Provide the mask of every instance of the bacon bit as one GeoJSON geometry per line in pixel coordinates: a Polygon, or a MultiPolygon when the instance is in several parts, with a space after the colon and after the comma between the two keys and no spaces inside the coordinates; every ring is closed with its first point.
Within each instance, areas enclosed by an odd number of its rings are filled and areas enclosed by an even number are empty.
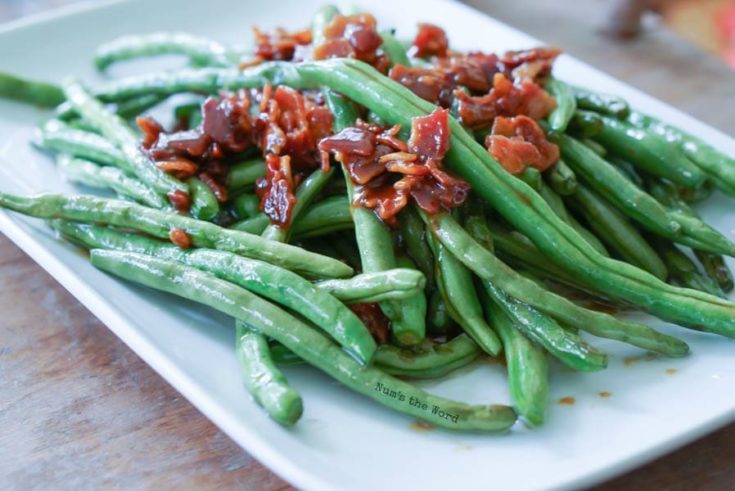
{"type": "Polygon", "coordinates": [[[349,16],[337,15],[325,27],[323,31],[325,42],[313,47],[313,57],[318,60],[336,57],[351,57],[369,63],[383,72],[387,69],[389,62],[386,57],[379,49],[383,41],[377,30],[377,22],[372,15],[364,13],[349,16]]]}
{"type": "Polygon", "coordinates": [[[265,60],[260,56],[255,56],[253,57],[243,61],[239,63],[239,69],[242,70],[262,64],[265,60]]]}
{"type": "Polygon", "coordinates": [[[496,73],[493,79],[493,87],[487,95],[475,97],[459,90],[455,91],[455,97],[457,104],[457,112],[462,123],[471,128],[488,127],[496,116],[507,116],[526,115],[536,120],[544,118],[552,111],[556,104],[554,99],[539,86],[532,81],[525,81],[519,86],[514,85],[503,73],[496,73]]]}
{"type": "Polygon", "coordinates": [[[560,54],[561,50],[555,48],[543,47],[539,47],[530,49],[515,51],[508,51],[501,57],[500,62],[504,68],[505,74],[511,76],[517,80],[527,80],[534,81],[538,78],[548,76],[551,72],[552,67],[555,60],[560,54]]]}
{"type": "Polygon", "coordinates": [[[397,126],[387,130],[359,121],[356,127],[346,129],[336,135],[322,140],[319,145],[320,150],[327,154],[334,154],[336,159],[343,164],[352,181],[359,185],[354,196],[354,205],[376,210],[377,215],[391,226],[396,225],[396,215],[412,199],[429,214],[435,214],[442,210],[457,207],[464,201],[470,189],[467,183],[451,176],[442,170],[440,164],[449,146],[448,111],[437,108],[432,114],[413,119],[411,135],[408,144],[392,146],[388,144],[398,131],[397,126]]]}
{"type": "Polygon", "coordinates": [[[389,77],[393,80],[399,82],[421,98],[433,103],[439,103],[444,107],[451,105],[452,93],[454,86],[447,76],[439,70],[435,68],[410,68],[400,64],[395,64],[389,73],[389,77]]]}
{"type": "Polygon", "coordinates": [[[266,176],[258,180],[256,184],[256,192],[260,199],[260,208],[272,222],[283,228],[287,227],[290,222],[292,210],[296,200],[292,192],[294,185],[289,155],[280,157],[271,153],[266,155],[266,176]]]}
{"type": "Polygon", "coordinates": [[[382,311],[377,303],[363,303],[361,304],[350,304],[348,306],[360,319],[372,335],[378,344],[383,344],[388,343],[391,325],[389,320],[382,311]]]}
{"type": "Polygon", "coordinates": [[[422,58],[432,56],[445,57],[448,50],[448,40],[445,31],[441,28],[435,25],[426,23],[421,23],[414,41],[410,52],[411,56],[422,58]]]}
{"type": "Polygon", "coordinates": [[[274,60],[285,61],[292,61],[297,47],[307,45],[311,43],[312,39],[311,31],[307,29],[291,33],[281,28],[277,28],[273,33],[266,33],[256,28],[253,28],[255,37],[256,51],[256,56],[268,61],[274,60]]]}
{"type": "Polygon", "coordinates": [[[198,165],[190,160],[183,158],[178,158],[176,159],[156,162],[156,166],[161,170],[176,177],[176,178],[184,180],[194,175],[198,170],[198,165]]]}
{"type": "Polygon", "coordinates": [[[192,247],[192,241],[190,237],[184,230],[179,228],[174,228],[169,233],[169,237],[172,243],[180,248],[187,249],[192,247]]]}
{"type": "Polygon", "coordinates": [[[437,66],[455,86],[463,86],[473,92],[485,93],[491,89],[494,75],[500,71],[499,60],[498,56],[492,53],[488,54],[480,52],[471,52],[467,53],[451,53],[445,58],[441,58],[436,61],[437,66]]]}
{"type": "Polygon", "coordinates": [[[227,188],[223,185],[217,182],[208,172],[204,172],[198,176],[201,181],[208,186],[216,198],[219,203],[224,203],[228,201],[229,194],[227,188]]]}
{"type": "Polygon", "coordinates": [[[141,145],[148,150],[157,140],[159,136],[164,130],[160,124],[152,118],[138,116],[136,119],[136,123],[142,132],[143,138],[141,145]]]}
{"type": "Polygon", "coordinates": [[[544,133],[534,120],[526,116],[518,116],[510,118],[497,117],[494,122],[491,133],[486,139],[485,144],[491,154],[512,174],[519,174],[529,166],[534,167],[542,171],[547,169],[558,161],[560,153],[558,147],[547,140],[544,133]]]}
{"type": "Polygon", "coordinates": [[[177,211],[181,213],[188,213],[191,207],[191,203],[189,195],[179,190],[175,190],[175,191],[168,193],[167,196],[169,200],[177,211]]]}

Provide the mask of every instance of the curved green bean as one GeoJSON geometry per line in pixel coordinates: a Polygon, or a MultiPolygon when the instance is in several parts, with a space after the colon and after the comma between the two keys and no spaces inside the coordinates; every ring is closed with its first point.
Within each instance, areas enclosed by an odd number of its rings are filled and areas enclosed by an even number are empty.
{"type": "Polygon", "coordinates": [[[261,157],[257,157],[230,166],[226,179],[226,185],[230,191],[235,191],[253,185],[257,179],[265,175],[265,163],[261,157]]]}
{"type": "Polygon", "coordinates": [[[561,133],[565,131],[576,109],[576,102],[574,93],[571,87],[565,83],[555,78],[550,78],[544,85],[545,90],[551,94],[556,99],[556,106],[548,117],[548,121],[552,132],[556,132],[561,133]]]}
{"type": "Polygon", "coordinates": [[[20,197],[5,193],[0,193],[0,207],[7,208],[36,218],[59,218],[68,220],[106,224],[135,229],[159,238],[168,239],[171,231],[175,229],[183,230],[189,237],[194,246],[221,250],[265,261],[315,278],[348,277],[352,275],[352,268],[339,261],[305,251],[300,248],[267,240],[251,234],[225,229],[216,225],[176,214],[149,208],[133,203],[82,195],[69,197],[61,195],[48,194],[35,197],[20,197]]]}
{"type": "Polygon", "coordinates": [[[297,422],[303,413],[303,402],[301,397],[288,383],[286,378],[270,358],[268,344],[265,337],[249,328],[249,324],[239,319],[236,323],[236,352],[246,388],[260,406],[264,408],[271,418],[283,425],[291,425],[297,422]]]}
{"type": "Polygon", "coordinates": [[[211,221],[219,214],[220,208],[216,197],[210,187],[196,177],[192,177],[186,182],[189,187],[191,196],[191,207],[190,214],[195,218],[207,221],[211,221]]]}
{"type": "Polygon", "coordinates": [[[316,286],[334,296],[345,303],[371,303],[389,300],[403,300],[421,293],[426,285],[426,280],[422,273],[416,269],[402,268],[398,268],[379,272],[359,274],[348,279],[338,279],[322,280],[315,283],[316,286]]]}
{"type": "Polygon", "coordinates": [[[598,93],[585,89],[577,87],[573,87],[577,105],[582,109],[591,110],[602,114],[606,114],[620,118],[624,118],[630,113],[630,108],[627,102],[622,98],[605,94],[598,93]]]}
{"type": "Polygon", "coordinates": [[[429,394],[412,385],[394,378],[375,368],[361,366],[322,335],[291,315],[241,288],[194,269],[170,262],[137,254],[95,250],[90,254],[93,265],[108,272],[129,280],[201,303],[244,321],[262,333],[280,342],[304,360],[353,390],[393,409],[444,428],[472,431],[504,431],[515,423],[516,415],[510,407],[495,405],[469,405],[429,394]]]}
{"type": "Polygon", "coordinates": [[[669,279],[680,285],[690,288],[702,291],[725,298],[724,293],[716,281],[700,272],[694,262],[685,254],[674,245],[667,241],[659,239],[652,242],[659,255],[665,263],[669,272],[669,279]]]}
{"type": "Polygon", "coordinates": [[[102,164],[117,167],[129,173],[131,168],[125,155],[105,138],[97,134],[73,128],[57,120],[50,120],[42,126],[39,133],[40,137],[38,144],[42,148],[51,151],[93,161],[102,164]]]}
{"type": "Polygon", "coordinates": [[[439,378],[455,370],[472,363],[482,352],[474,341],[466,334],[461,334],[445,343],[426,342],[414,350],[404,349],[389,345],[381,345],[378,349],[374,358],[374,365],[392,375],[414,378],[439,378]]]}

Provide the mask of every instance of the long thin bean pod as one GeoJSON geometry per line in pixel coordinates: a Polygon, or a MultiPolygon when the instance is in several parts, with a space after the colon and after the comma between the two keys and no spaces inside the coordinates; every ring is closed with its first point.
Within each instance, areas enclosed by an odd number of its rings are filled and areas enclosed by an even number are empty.
{"type": "Polygon", "coordinates": [[[669,272],[671,280],[681,285],[725,298],[725,294],[717,283],[711,278],[701,273],[691,259],[674,245],[669,242],[662,239],[653,239],[652,243],[659,255],[665,263],[669,272]]]}
{"type": "Polygon", "coordinates": [[[498,333],[501,339],[508,372],[508,382],[514,409],[523,420],[531,426],[540,426],[544,421],[548,405],[549,393],[549,372],[548,361],[542,348],[530,341],[520,332],[516,328],[507,315],[493,301],[487,301],[486,306],[488,318],[498,333]]]}
{"type": "Polygon", "coordinates": [[[57,120],[50,120],[42,126],[39,132],[40,138],[38,143],[43,149],[92,161],[102,164],[117,167],[129,173],[131,168],[125,155],[105,138],[97,134],[73,128],[57,120]]]}
{"type": "Polygon", "coordinates": [[[425,342],[419,347],[413,350],[404,349],[389,345],[380,345],[374,359],[375,366],[393,375],[414,378],[438,378],[444,376],[452,371],[472,363],[482,352],[474,341],[466,334],[462,334],[445,343],[425,342]]]}
{"type": "Polygon", "coordinates": [[[560,159],[547,173],[549,185],[560,195],[568,195],[573,193],[576,189],[577,182],[575,174],[564,161],[560,159]]]}
{"type": "Polygon", "coordinates": [[[564,132],[566,129],[576,109],[576,102],[574,93],[571,87],[565,83],[555,78],[551,78],[544,85],[545,90],[551,94],[556,99],[556,106],[548,117],[549,125],[553,132],[564,132]]]}
{"type": "Polygon", "coordinates": [[[259,333],[251,330],[247,322],[238,319],[236,323],[236,353],[239,361],[245,384],[249,392],[260,406],[264,408],[271,418],[284,425],[292,425],[299,420],[303,412],[303,402],[301,397],[288,383],[284,375],[273,362],[268,353],[269,347],[266,339],[259,333]]]}
{"type": "Polygon", "coordinates": [[[356,315],[335,298],[292,272],[261,261],[244,258],[231,253],[204,249],[185,250],[153,239],[119,232],[111,229],[71,223],[55,222],[54,227],[71,239],[91,249],[100,248],[140,253],[178,262],[203,270],[236,284],[296,311],[320,327],[360,361],[364,363],[370,360],[376,348],[374,340],[356,315]]]}
{"type": "Polygon", "coordinates": [[[201,220],[210,221],[216,217],[220,210],[219,204],[216,197],[210,187],[195,176],[186,181],[191,191],[191,208],[190,212],[193,217],[201,220]]]}
{"type": "Polygon", "coordinates": [[[4,72],[0,72],[0,98],[10,99],[47,108],[53,108],[64,102],[66,98],[61,88],[55,85],[49,83],[21,78],[4,72]]]}
{"type": "Polygon", "coordinates": [[[305,251],[300,248],[267,240],[251,234],[225,229],[216,225],[176,214],[149,208],[133,203],[82,195],[72,197],[60,195],[48,194],[35,197],[20,197],[0,192],[0,207],[7,208],[36,218],[58,218],[76,221],[106,224],[135,229],[159,238],[168,239],[172,230],[180,230],[187,234],[194,246],[222,250],[266,261],[316,278],[345,277],[351,276],[353,269],[339,261],[305,251]]]}
{"type": "Polygon", "coordinates": [[[427,284],[431,287],[434,283],[434,258],[430,248],[426,241],[424,224],[413,207],[405,207],[401,212],[399,219],[400,228],[402,241],[407,252],[418,268],[426,276],[427,284]]]}
{"type": "Polygon", "coordinates": [[[429,394],[412,385],[394,378],[375,368],[361,366],[322,335],[291,315],[241,288],[195,269],[175,263],[137,254],[95,250],[91,254],[92,262],[96,267],[126,279],[207,305],[234,317],[248,322],[251,327],[278,341],[309,363],[353,390],[391,408],[435,425],[455,430],[482,431],[504,431],[514,424],[517,415],[509,407],[497,405],[469,405],[429,394]]]}
{"type": "Polygon", "coordinates": [[[409,298],[422,292],[426,285],[426,280],[422,273],[416,269],[402,268],[389,270],[373,273],[363,273],[348,279],[338,279],[322,280],[315,283],[316,286],[346,303],[367,303],[380,302],[386,300],[401,300],[409,298]]]}
{"type": "Polygon", "coordinates": [[[111,189],[119,195],[125,197],[130,198],[140,203],[159,209],[168,209],[170,204],[157,193],[153,189],[136,179],[128,177],[122,170],[114,167],[102,167],[92,162],[70,157],[62,153],[56,158],[60,171],[65,178],[72,182],[99,189],[111,189]]]}
{"type": "Polygon", "coordinates": [[[573,87],[577,104],[581,109],[592,110],[604,114],[606,114],[620,118],[624,118],[630,113],[630,107],[626,101],[619,97],[600,93],[577,87],[573,87]]]}
{"type": "Polygon", "coordinates": [[[234,191],[253,185],[259,177],[265,176],[265,164],[261,156],[232,165],[229,169],[226,180],[226,183],[229,190],[234,191]]]}

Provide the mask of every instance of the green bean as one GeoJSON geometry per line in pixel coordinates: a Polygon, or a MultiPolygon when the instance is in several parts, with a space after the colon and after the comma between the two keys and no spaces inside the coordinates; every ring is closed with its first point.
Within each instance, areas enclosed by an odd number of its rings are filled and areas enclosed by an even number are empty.
{"type": "Polygon", "coordinates": [[[254,217],[260,213],[260,200],[256,194],[243,193],[232,199],[230,206],[232,211],[237,219],[245,219],[254,217]]]}
{"type": "Polygon", "coordinates": [[[433,334],[445,334],[453,323],[446,304],[440,291],[437,289],[432,292],[427,305],[427,329],[433,334]]]}
{"type": "Polygon", "coordinates": [[[473,362],[482,352],[474,341],[464,333],[445,343],[438,343],[427,341],[415,350],[404,349],[389,345],[382,345],[378,348],[374,360],[375,366],[393,375],[414,378],[437,378],[442,377],[454,370],[461,368],[473,362]]]}
{"type": "MultiPolygon", "coordinates": [[[[269,224],[262,234],[264,238],[281,242],[288,242],[290,235],[290,231],[298,220],[300,216],[322,190],[334,173],[334,169],[330,169],[324,173],[321,169],[317,169],[299,185],[296,191],[296,202],[291,212],[291,219],[292,227],[284,228],[276,224],[269,224]]],[[[310,228],[305,229],[310,232],[310,228]]]]}
{"type": "Polygon", "coordinates": [[[696,137],[678,128],[663,122],[652,116],[633,111],[628,117],[628,121],[632,124],[655,134],[680,147],[686,156],[712,178],[720,190],[729,195],[735,195],[735,159],[723,153],[696,137]]]}
{"type": "Polygon", "coordinates": [[[93,265],[108,272],[129,280],[204,304],[248,323],[253,328],[281,343],[307,362],[350,388],[391,408],[438,426],[456,430],[504,431],[514,424],[516,416],[510,407],[484,404],[472,406],[428,394],[412,385],[394,378],[375,368],[361,366],[322,335],[291,315],[241,288],[194,269],[170,262],[137,254],[95,250],[90,254],[93,265]]]}
{"type": "Polygon", "coordinates": [[[549,184],[555,192],[561,195],[566,195],[573,194],[576,188],[577,183],[576,176],[569,166],[561,159],[548,171],[547,176],[549,184]]]}
{"type": "Polygon", "coordinates": [[[269,346],[270,354],[273,361],[279,365],[292,365],[305,363],[304,361],[290,350],[280,343],[276,342],[272,342],[269,346]]]}
{"type": "MultiPolygon", "coordinates": [[[[350,205],[349,209],[352,216],[363,271],[369,273],[392,269],[397,266],[392,237],[386,226],[371,210],[350,205]]],[[[412,346],[421,342],[425,336],[425,298],[418,294],[415,299],[410,298],[400,302],[386,301],[379,304],[385,315],[390,319],[393,336],[398,343],[404,346],[412,346]]],[[[357,110],[354,105],[335,92],[325,89],[323,92],[328,106],[335,116],[334,131],[340,131],[354,122],[357,118],[357,110]]],[[[346,186],[348,199],[351,204],[354,198],[354,186],[348,172],[344,172],[344,179],[346,186]]]]}
{"type": "Polygon", "coordinates": [[[226,47],[214,41],[201,37],[183,33],[158,32],[145,35],[129,35],[120,37],[98,47],[94,59],[97,69],[103,71],[116,62],[144,57],[172,54],[178,54],[187,56],[196,64],[202,66],[231,66],[237,63],[237,56],[228,51],[226,47]]]}
{"type": "Polygon", "coordinates": [[[522,173],[516,176],[528,185],[537,192],[540,190],[542,179],[541,173],[538,169],[531,167],[527,167],[522,173]]]}
{"type": "MultiPolygon", "coordinates": [[[[440,214],[430,218],[430,225],[436,238],[463,263],[482,279],[490,282],[510,296],[554,318],[563,324],[584,330],[596,336],[619,340],[642,348],[672,356],[682,356],[688,353],[688,346],[680,340],[660,333],[645,325],[618,319],[606,314],[582,308],[561,296],[550,292],[512,270],[486,249],[479,244],[448,214],[440,214]]],[[[494,237],[497,246],[499,241],[494,237]]]]}
{"type": "Polygon", "coordinates": [[[470,271],[446,249],[444,245],[427,234],[427,240],[433,251],[435,257],[437,285],[443,297],[448,313],[479,346],[483,351],[495,357],[501,350],[500,341],[485,320],[470,271]]]}
{"type": "Polygon", "coordinates": [[[609,156],[607,159],[608,162],[616,166],[627,179],[640,188],[644,188],[644,181],[638,169],[627,161],[616,156],[609,156]]]}
{"type": "Polygon", "coordinates": [[[371,303],[389,300],[404,300],[422,292],[426,284],[425,278],[421,272],[410,268],[397,268],[375,273],[363,273],[348,279],[338,279],[322,280],[315,283],[316,286],[334,296],[344,303],[371,303]]]}
{"type": "Polygon", "coordinates": [[[660,239],[655,239],[652,242],[658,253],[665,263],[669,272],[669,279],[680,285],[702,291],[725,298],[725,294],[716,282],[711,278],[699,272],[698,268],[691,259],[674,245],[667,241],[660,239]]]}
{"type": "Polygon", "coordinates": [[[359,252],[353,230],[343,232],[334,234],[331,241],[339,255],[338,257],[356,270],[362,270],[362,267],[359,252]]]}
{"type": "Polygon", "coordinates": [[[210,187],[195,176],[187,180],[187,184],[191,192],[191,208],[190,212],[193,217],[202,220],[211,221],[219,214],[220,208],[216,197],[210,187]]]}
{"type": "Polygon", "coordinates": [[[612,202],[619,210],[648,229],[660,235],[672,238],[679,234],[681,226],[671,218],[666,209],[651,196],[628,180],[617,168],[607,162],[586,146],[578,141],[566,135],[550,135],[550,139],[559,146],[565,159],[577,175],[581,175],[590,187],[612,202]]]}
{"type": "Polygon", "coordinates": [[[549,400],[549,371],[548,362],[543,349],[527,339],[515,326],[504,312],[491,301],[486,302],[488,319],[496,329],[502,341],[508,374],[508,382],[513,406],[519,416],[530,426],[540,426],[544,422],[549,400]]]}
{"type": "Polygon", "coordinates": [[[381,31],[380,35],[381,35],[383,41],[381,48],[388,56],[393,66],[399,64],[410,68],[411,64],[404,46],[395,37],[393,32],[389,31],[381,31]]]}
{"type": "Polygon", "coordinates": [[[666,267],[656,253],[630,222],[600,196],[585,186],[579,185],[575,194],[569,197],[571,203],[585,218],[588,225],[605,244],[620,255],[624,260],[645,270],[663,280],[667,279],[668,273],[666,267]]]}
{"type": "Polygon", "coordinates": [[[51,224],[64,235],[90,249],[99,248],[145,254],[168,260],[176,261],[208,272],[224,280],[229,281],[298,312],[326,332],[357,359],[364,363],[368,362],[373,356],[376,346],[370,334],[356,315],[333,296],[290,271],[259,261],[240,257],[232,253],[203,249],[186,250],[152,239],[116,231],[112,229],[71,223],[55,223],[51,224]]]}
{"type": "Polygon", "coordinates": [[[543,182],[539,193],[556,215],[567,223],[589,244],[593,247],[601,254],[605,256],[610,256],[604,246],[596,236],[586,228],[579,223],[567,210],[561,197],[543,182]]]}
{"type": "Polygon", "coordinates": [[[72,82],[64,86],[65,95],[76,111],[90,123],[99,128],[103,135],[113,143],[120,147],[128,162],[129,169],[145,183],[149,185],[164,196],[176,191],[188,194],[188,187],[184,184],[160,170],[150,160],[140,149],[137,137],[121,118],[106,110],[102,104],[93,97],[78,83],[72,82]]]}
{"type": "Polygon", "coordinates": [[[612,152],[624,158],[633,164],[654,175],[665,178],[682,185],[689,186],[696,186],[706,179],[706,175],[676,148],[671,146],[666,140],[659,136],[625,122],[612,117],[598,116],[603,122],[602,130],[592,137],[612,152]]]}
{"type": "MultiPolygon", "coordinates": [[[[423,340],[426,328],[425,323],[427,307],[427,303],[425,293],[422,289],[414,295],[407,298],[401,303],[401,316],[402,324],[409,323],[410,329],[408,331],[411,336],[420,336],[423,340]]],[[[420,273],[411,259],[402,253],[396,254],[396,267],[412,270],[420,273]]],[[[406,337],[406,328],[404,327],[398,332],[393,324],[391,328],[393,335],[398,341],[399,345],[407,345],[399,340],[406,337]]],[[[413,345],[412,341],[409,345],[413,345]]]]}
{"type": "Polygon", "coordinates": [[[216,225],[176,214],[149,208],[132,203],[89,196],[68,196],[49,194],[32,197],[20,197],[5,193],[0,193],[0,206],[37,218],[55,218],[112,225],[134,229],[162,239],[168,239],[171,231],[177,229],[183,230],[189,237],[194,246],[222,250],[266,261],[316,278],[341,277],[348,277],[352,275],[352,269],[338,261],[313,254],[296,247],[266,240],[254,235],[222,228],[216,225]]]}
{"type": "Polygon", "coordinates": [[[574,133],[579,135],[580,137],[589,139],[599,135],[604,129],[604,122],[600,114],[588,111],[576,110],[570,123],[573,128],[574,133]]]}
{"type": "Polygon", "coordinates": [[[57,158],[59,169],[63,176],[71,182],[99,189],[111,189],[119,195],[158,209],[165,209],[170,208],[169,204],[151,188],[138,180],[127,176],[122,170],[112,167],[102,167],[92,162],[74,158],[61,154],[57,158]]]}
{"type": "Polygon", "coordinates": [[[6,73],[0,72],[0,98],[8,99],[26,103],[46,108],[52,108],[64,102],[65,98],[64,93],[58,86],[44,82],[25,79],[6,73]]]}
{"type": "Polygon", "coordinates": [[[229,229],[246,233],[258,235],[262,234],[263,232],[268,226],[270,222],[269,218],[263,213],[259,213],[252,217],[236,222],[228,227],[229,229]]]}
{"type": "Polygon", "coordinates": [[[549,124],[552,132],[557,132],[561,133],[565,131],[576,109],[576,104],[575,95],[571,87],[565,83],[557,79],[551,77],[544,85],[545,90],[551,94],[556,99],[556,107],[548,117],[549,124]]]}
{"type": "MultiPolygon", "coordinates": [[[[479,194],[507,220],[530,238],[548,258],[591,284],[595,284],[607,295],[642,307],[657,316],[683,325],[731,336],[735,335],[735,305],[710,295],[669,285],[634,267],[602,256],[578,237],[569,226],[553,214],[544,201],[526,185],[512,176],[454,120],[450,118],[450,148],[444,162],[448,169],[466,179],[479,194]]],[[[295,64],[274,62],[243,70],[210,69],[158,74],[119,81],[97,91],[100,96],[110,99],[142,93],[172,93],[187,91],[210,93],[219,90],[258,87],[269,81],[304,89],[328,86],[373,111],[390,123],[409,127],[413,117],[430,113],[434,106],[418,97],[405,87],[384,77],[371,67],[359,61],[345,58],[333,59],[295,64]]]]}
{"type": "Polygon", "coordinates": [[[628,103],[620,97],[597,93],[577,87],[573,87],[575,95],[577,106],[582,109],[591,110],[600,113],[620,118],[624,118],[629,114],[630,110],[628,103]]]}
{"type": "Polygon", "coordinates": [[[236,352],[243,376],[246,388],[258,404],[265,409],[271,418],[283,425],[291,425],[297,422],[303,413],[303,402],[301,397],[288,383],[285,376],[275,365],[270,357],[267,340],[260,334],[250,329],[248,323],[238,320],[236,324],[236,352]]]}
{"type": "Polygon", "coordinates": [[[589,138],[584,138],[579,141],[582,143],[599,156],[605,158],[607,155],[607,151],[604,146],[593,140],[589,138]]]}
{"type": "Polygon", "coordinates": [[[235,164],[230,167],[227,175],[226,182],[228,189],[232,191],[241,189],[254,184],[258,178],[265,175],[265,163],[261,157],[258,157],[235,164]]]}
{"type": "Polygon", "coordinates": [[[44,149],[116,167],[128,172],[131,168],[124,154],[106,139],[99,135],[73,128],[57,120],[50,120],[42,126],[39,133],[40,137],[39,144],[44,149]]]}
{"type": "Polygon", "coordinates": [[[723,291],[728,293],[732,291],[734,286],[733,277],[732,273],[721,255],[714,254],[694,249],[694,253],[702,266],[706,274],[715,281],[723,291]]]}
{"type": "Polygon", "coordinates": [[[144,112],[156,106],[165,100],[166,97],[155,95],[147,95],[124,101],[117,105],[116,110],[117,115],[124,120],[129,120],[138,116],[144,112]]]}
{"type": "Polygon", "coordinates": [[[426,241],[424,225],[413,207],[407,206],[401,212],[399,216],[399,222],[402,241],[407,252],[418,268],[425,276],[430,289],[434,286],[434,258],[430,249],[426,241]]]}

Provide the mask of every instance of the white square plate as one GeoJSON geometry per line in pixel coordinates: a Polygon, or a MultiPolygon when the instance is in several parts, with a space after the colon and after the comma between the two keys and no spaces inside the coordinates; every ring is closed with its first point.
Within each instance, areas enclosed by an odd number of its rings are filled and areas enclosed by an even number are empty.
{"type": "MultiPolygon", "coordinates": [[[[288,430],[270,421],[243,390],[234,353],[231,321],[204,308],[119,281],[93,269],[76,249],[55,239],[39,222],[0,212],[0,229],[35,259],[159,373],[246,450],[298,487],[312,489],[549,489],[587,486],[651,459],[735,418],[735,343],[715,336],[694,333],[650,319],[646,320],[688,341],[694,353],[684,360],[654,359],[631,363],[624,358],[641,354],[635,349],[610,342],[596,343],[613,355],[609,369],[598,374],[580,374],[557,368],[552,375],[552,401],[573,396],[574,406],[552,404],[547,425],[531,432],[519,426],[506,435],[461,434],[444,431],[416,431],[411,420],[343,388],[321,373],[299,366],[286,372],[305,399],[305,413],[301,423],[288,430]]],[[[132,0],[89,4],[0,27],[0,69],[54,82],[73,74],[92,84],[97,80],[90,61],[95,46],[122,34],[169,30],[188,31],[228,42],[250,42],[252,26],[294,28],[307,25],[321,1],[250,2],[234,0],[196,2],[132,0]]],[[[403,37],[412,35],[418,21],[434,22],[446,28],[454,48],[498,51],[534,46],[540,42],[460,4],[435,0],[386,1],[369,2],[382,27],[395,26],[403,37]]],[[[43,113],[17,104],[0,102],[0,190],[16,192],[75,191],[58,177],[49,158],[31,149],[27,143],[43,113]]],[[[730,138],[570,57],[562,56],[555,70],[560,78],[626,97],[637,107],[687,129],[734,156],[735,144],[730,138]]],[[[509,402],[502,367],[483,363],[440,382],[422,383],[426,390],[472,402],[509,402]]],[[[700,209],[708,221],[731,237],[735,236],[732,202],[717,196],[700,209]]]]}

